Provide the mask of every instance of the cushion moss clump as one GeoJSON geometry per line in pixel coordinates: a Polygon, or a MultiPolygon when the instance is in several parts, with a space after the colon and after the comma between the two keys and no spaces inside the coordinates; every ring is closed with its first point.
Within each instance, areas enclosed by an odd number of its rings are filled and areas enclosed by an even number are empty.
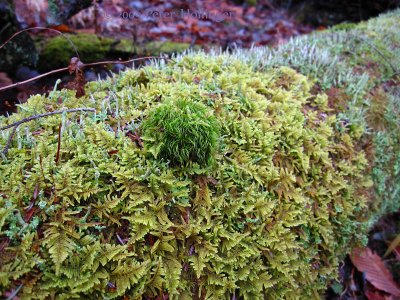
{"type": "Polygon", "coordinates": [[[190,162],[197,163],[201,166],[211,165],[213,161],[213,157],[216,149],[219,130],[219,125],[212,113],[206,106],[200,103],[196,103],[186,99],[181,99],[164,103],[150,111],[148,116],[144,121],[142,126],[143,134],[143,138],[151,148],[148,150],[153,152],[155,158],[165,159],[170,161],[172,165],[178,165],[182,166],[186,165],[190,162]]]}

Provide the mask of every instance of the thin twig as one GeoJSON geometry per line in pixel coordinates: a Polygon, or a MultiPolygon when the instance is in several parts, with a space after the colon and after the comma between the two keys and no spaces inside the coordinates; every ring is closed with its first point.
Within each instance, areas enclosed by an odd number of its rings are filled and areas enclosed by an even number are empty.
{"type": "Polygon", "coordinates": [[[5,147],[2,152],[2,154],[6,155],[11,144],[11,142],[16,132],[18,126],[15,126],[12,131],[8,139],[5,147]]]}
{"type": "Polygon", "coordinates": [[[60,122],[58,133],[58,143],[56,156],[55,161],[56,165],[58,164],[60,153],[61,140],[61,136],[62,122],[60,122]]]}
{"type": "Polygon", "coordinates": [[[37,115],[32,116],[28,117],[16,122],[6,126],[0,128],[1,131],[15,126],[19,126],[19,125],[29,121],[43,117],[49,116],[57,114],[61,114],[65,112],[70,113],[68,112],[87,111],[93,111],[94,113],[95,109],[93,108],[73,108],[75,109],[70,109],[54,111],[37,115]]]}
{"type": "Polygon", "coordinates": [[[24,81],[15,83],[7,86],[3,87],[0,88],[0,92],[4,90],[10,89],[20,85],[22,85],[36,80],[49,75],[61,72],[68,71],[68,67],[60,69],[59,69],[48,72],[37,76],[24,81]]]}
{"type": "Polygon", "coordinates": [[[384,60],[392,69],[394,73],[394,75],[397,75],[400,71],[400,70],[396,70],[398,69],[390,62],[388,57],[379,50],[375,45],[371,43],[367,40],[361,36],[357,36],[356,39],[358,39],[367,44],[381,56],[384,60]]]}
{"type": "Polygon", "coordinates": [[[74,50],[78,58],[79,58],[79,54],[73,42],[65,35],[61,32],[55,29],[44,27],[30,27],[32,28],[27,28],[19,31],[15,33],[0,46],[0,50],[2,48],[8,43],[16,36],[23,32],[37,29],[42,30],[47,30],[55,32],[61,35],[66,39],[67,39],[70,44],[74,50]]]}
{"type": "MultiPolygon", "coordinates": [[[[24,81],[15,83],[4,87],[0,87],[0,92],[13,88],[17,86],[25,84],[47,76],[56,73],[68,71],[69,69],[70,68],[66,67],[64,68],[63,68],[51,71],[37,76],[24,81]]],[[[129,60],[125,61],[105,61],[92,63],[84,64],[81,65],[80,68],[90,67],[92,66],[108,64],[125,64],[130,63],[136,61],[148,59],[168,59],[165,57],[147,56],[149,57],[143,57],[129,60]]]]}
{"type": "Polygon", "coordinates": [[[16,288],[18,289],[16,289],[8,296],[6,300],[13,300],[17,295],[23,286],[23,284],[21,284],[16,288]]]}
{"type": "Polygon", "coordinates": [[[58,114],[73,112],[82,111],[90,111],[95,112],[95,108],[76,108],[72,109],[60,110],[46,113],[32,116],[23,119],[12,124],[5,126],[1,128],[0,129],[1,130],[10,129],[8,128],[14,127],[13,130],[8,139],[5,147],[2,152],[2,154],[6,155],[7,153],[16,130],[18,126],[22,124],[39,118],[53,115],[58,114]]]}

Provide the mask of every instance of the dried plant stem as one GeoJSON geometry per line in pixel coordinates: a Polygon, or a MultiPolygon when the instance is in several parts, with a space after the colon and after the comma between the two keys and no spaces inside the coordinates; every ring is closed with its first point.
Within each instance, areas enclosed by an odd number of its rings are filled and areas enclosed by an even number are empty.
{"type": "MultiPolygon", "coordinates": [[[[125,61],[106,61],[91,63],[83,64],[79,67],[82,68],[89,67],[93,66],[109,64],[125,64],[130,63],[136,61],[148,59],[167,59],[164,57],[149,56],[147,57],[143,57],[129,60],[125,61]]],[[[59,69],[51,71],[37,76],[21,82],[19,82],[3,87],[0,88],[0,92],[28,83],[55,73],[64,72],[69,70],[69,67],[59,69]]]]}
{"type": "Polygon", "coordinates": [[[28,83],[49,75],[61,72],[68,71],[68,67],[60,69],[59,69],[48,72],[37,76],[24,81],[15,83],[7,86],[3,87],[0,88],[0,92],[4,90],[10,89],[15,87],[18,86],[28,83]]]}
{"type": "Polygon", "coordinates": [[[58,114],[81,111],[90,111],[95,112],[95,108],[76,108],[72,109],[68,109],[55,111],[41,114],[28,117],[9,125],[0,128],[1,131],[4,130],[8,129],[13,127],[13,130],[10,135],[7,142],[5,147],[2,152],[5,156],[7,153],[14,135],[18,126],[24,123],[37,119],[57,114],[58,114]]]}
{"type": "Polygon", "coordinates": [[[79,58],[79,54],[73,42],[65,35],[61,32],[57,30],[52,28],[42,27],[30,27],[32,28],[27,28],[19,31],[15,33],[1,45],[0,44],[0,49],[2,48],[8,43],[16,36],[26,31],[37,30],[46,30],[55,32],[61,35],[66,39],[67,39],[70,44],[74,50],[77,57],[79,58]]]}
{"type": "Polygon", "coordinates": [[[23,284],[21,284],[16,288],[18,289],[13,290],[13,292],[5,299],[8,300],[13,300],[13,299],[17,298],[17,296],[19,292],[23,286],[23,284]]]}
{"type": "Polygon", "coordinates": [[[394,73],[394,75],[396,75],[400,73],[400,69],[399,71],[391,62],[388,57],[379,50],[375,45],[371,43],[366,39],[361,36],[357,36],[356,38],[360,40],[360,41],[365,43],[369,46],[374,50],[375,50],[377,54],[379,54],[386,63],[390,66],[394,73]]]}
{"type": "Polygon", "coordinates": [[[16,130],[18,126],[18,125],[14,127],[7,141],[5,148],[3,149],[2,154],[6,155],[10,146],[12,140],[15,134],[16,130]]]}
{"type": "Polygon", "coordinates": [[[59,126],[58,133],[58,142],[57,151],[55,159],[56,166],[57,165],[59,160],[60,154],[61,138],[61,131],[62,127],[62,123],[61,121],[59,126]]]}

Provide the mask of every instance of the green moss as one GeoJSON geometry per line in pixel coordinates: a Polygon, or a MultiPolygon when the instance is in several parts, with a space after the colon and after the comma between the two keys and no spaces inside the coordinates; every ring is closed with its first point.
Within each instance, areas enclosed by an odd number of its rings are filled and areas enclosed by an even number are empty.
{"type": "MultiPolygon", "coordinates": [[[[2,235],[7,232],[14,244],[6,255],[2,257],[0,273],[2,290],[14,285],[16,279],[27,279],[36,271],[43,276],[32,286],[24,286],[19,294],[26,298],[54,294],[67,298],[155,297],[161,293],[168,293],[171,299],[193,296],[199,290],[206,298],[217,299],[235,296],[250,299],[294,297],[299,295],[313,297],[324,290],[328,276],[335,272],[340,258],[363,239],[365,230],[363,226],[366,199],[357,192],[368,182],[363,173],[366,163],[364,154],[356,149],[347,130],[336,131],[337,117],[329,112],[326,94],[311,95],[312,82],[288,67],[256,73],[247,65],[227,55],[211,56],[199,54],[177,58],[169,64],[151,65],[139,70],[130,70],[105,82],[93,82],[88,86],[86,98],[75,99],[73,91],[55,91],[47,97],[35,96],[22,106],[18,114],[0,119],[3,124],[50,109],[90,106],[96,109],[96,115],[86,113],[50,116],[26,124],[18,129],[6,159],[1,164],[2,205],[11,208],[3,213],[2,235]],[[19,201],[35,194],[40,207],[34,214],[38,221],[37,227],[25,227],[17,222],[12,211],[22,211],[27,204],[19,201]],[[62,126],[59,160],[55,163],[60,122],[62,126]],[[45,232],[39,250],[32,246],[39,241],[36,231],[45,232]],[[30,245],[22,257],[19,253],[22,243],[30,245]],[[213,159],[213,168],[203,168],[213,159]],[[65,99],[61,105],[55,99],[65,99]],[[31,135],[40,129],[40,135],[31,135]]],[[[4,146],[8,135],[4,135],[0,141],[4,146]]]]}
{"type": "Polygon", "coordinates": [[[337,31],[350,30],[351,30],[357,27],[360,24],[352,23],[341,23],[334,26],[329,30],[333,32],[337,31]]]}
{"type": "MultiPolygon", "coordinates": [[[[155,298],[166,294],[171,299],[191,299],[195,297],[210,299],[264,299],[319,298],[329,280],[336,277],[339,261],[354,247],[366,242],[366,232],[377,211],[398,208],[399,140],[398,90],[394,85],[384,93],[384,100],[371,90],[381,86],[380,77],[361,73],[352,66],[353,54],[348,52],[349,41],[354,41],[355,32],[351,30],[298,38],[275,50],[260,48],[224,53],[189,53],[168,62],[155,62],[138,70],[129,70],[105,81],[91,82],[86,88],[86,96],[76,99],[72,90],[53,91],[47,96],[33,96],[8,118],[0,117],[0,127],[33,115],[65,108],[90,107],[97,111],[50,116],[22,124],[17,128],[7,156],[0,162],[0,239],[9,243],[0,256],[0,293],[18,288],[23,281],[18,296],[24,299],[43,299],[50,297],[65,299],[155,298]],[[380,106],[385,107],[382,127],[372,127],[369,110],[380,106]],[[337,90],[339,98],[347,96],[348,105],[331,106],[332,93],[337,90]],[[373,152],[361,146],[371,138],[373,152]],[[210,157],[214,160],[212,169],[205,167],[210,157]],[[374,178],[372,194],[369,174],[374,178]],[[181,122],[182,126],[173,126],[175,121],[181,122]]],[[[394,27],[376,30],[383,34],[370,37],[397,41],[399,32],[389,18],[398,19],[398,11],[381,20],[394,27]]],[[[372,21],[356,29],[372,31],[379,22],[372,21]]],[[[0,146],[5,146],[12,130],[0,134],[0,146]]],[[[394,55],[388,61],[396,62],[394,55]]]]}
{"type": "Polygon", "coordinates": [[[257,4],[257,0],[246,0],[247,3],[252,6],[256,6],[257,4]]]}
{"type": "Polygon", "coordinates": [[[213,162],[217,144],[219,126],[217,121],[210,111],[203,104],[184,99],[180,99],[169,103],[164,103],[150,111],[148,116],[143,123],[143,138],[146,142],[146,145],[156,158],[163,158],[170,161],[172,165],[178,165],[185,166],[190,162],[197,163],[201,166],[209,165],[213,162]]]}
{"type": "MultiPolygon", "coordinates": [[[[160,42],[151,42],[140,45],[134,44],[128,39],[123,39],[115,40],[111,38],[99,37],[92,34],[65,34],[66,38],[62,36],[57,36],[48,40],[43,40],[40,38],[36,38],[36,43],[40,50],[39,67],[41,71],[47,71],[68,66],[71,58],[76,56],[75,50],[68,39],[74,44],[79,54],[82,61],[86,63],[105,60],[109,57],[128,59],[134,54],[140,56],[152,55],[157,56],[161,53],[168,54],[181,53],[190,48],[190,43],[160,42]]],[[[200,46],[194,46],[194,49],[200,50],[200,46]]]]}
{"type": "MultiPolygon", "coordinates": [[[[142,51],[149,54],[154,55],[159,55],[160,53],[169,54],[177,53],[181,53],[189,49],[191,44],[187,43],[179,43],[167,41],[168,42],[162,42],[154,41],[156,42],[151,42],[144,45],[144,49],[142,51]]],[[[196,45],[192,48],[195,50],[199,50],[201,47],[197,45],[196,45]]]]}
{"type": "Polygon", "coordinates": [[[106,54],[109,50],[113,40],[108,38],[99,38],[95,35],[89,34],[64,34],[68,39],[62,36],[57,36],[47,41],[41,51],[39,59],[39,66],[42,71],[45,71],[68,66],[71,58],[77,55],[69,40],[71,41],[77,50],[82,61],[86,63],[104,60],[106,56],[106,54]]]}
{"type": "MultiPolygon", "coordinates": [[[[167,41],[165,42],[156,41],[142,44],[133,44],[131,40],[125,39],[120,39],[117,44],[110,49],[110,55],[116,55],[118,54],[123,56],[134,53],[140,56],[151,55],[157,56],[161,54],[171,54],[182,53],[190,48],[190,43],[180,43],[167,41]]],[[[198,50],[202,47],[195,45],[193,49],[198,50]]]]}
{"type": "Polygon", "coordinates": [[[400,9],[391,12],[361,23],[356,26],[335,27],[331,30],[294,39],[277,49],[256,48],[250,51],[237,51],[236,56],[252,65],[257,70],[263,70],[284,65],[289,66],[314,79],[317,88],[327,91],[338,90],[345,95],[347,109],[339,112],[339,118],[352,130],[351,134],[357,138],[361,137],[360,148],[372,143],[372,147],[368,150],[371,162],[371,171],[374,176],[374,196],[370,200],[373,213],[370,224],[385,212],[394,210],[399,206],[398,187],[400,183],[397,165],[400,147],[396,140],[400,131],[399,116],[395,117],[391,114],[390,123],[385,116],[380,125],[375,124],[376,116],[390,115],[386,112],[393,111],[389,104],[399,97],[395,87],[398,86],[400,66],[400,32],[397,27],[400,22],[400,9]],[[383,100],[380,93],[375,92],[381,89],[386,90],[383,100]],[[379,109],[374,111],[375,107],[379,109]]]}

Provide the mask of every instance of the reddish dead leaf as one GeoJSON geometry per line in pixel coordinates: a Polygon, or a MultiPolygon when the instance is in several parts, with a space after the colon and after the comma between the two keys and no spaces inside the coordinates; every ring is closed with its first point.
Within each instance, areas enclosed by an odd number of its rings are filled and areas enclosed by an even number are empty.
{"type": "Polygon", "coordinates": [[[107,152],[109,153],[108,154],[111,156],[118,153],[120,151],[118,150],[111,150],[107,152]]]}
{"type": "Polygon", "coordinates": [[[80,71],[83,64],[77,57],[72,57],[70,61],[70,63],[68,67],[68,70],[70,74],[76,73],[76,72],[80,71]]]}
{"type": "Polygon", "coordinates": [[[7,100],[4,101],[4,106],[8,108],[12,108],[14,106],[7,100]]]}
{"type": "Polygon", "coordinates": [[[45,131],[41,129],[42,130],[39,130],[32,132],[32,135],[39,135],[45,131]]]}
{"type": "Polygon", "coordinates": [[[11,79],[8,77],[6,73],[2,72],[0,72],[0,87],[2,87],[10,85],[13,83],[11,79]]]}
{"type": "Polygon", "coordinates": [[[113,293],[114,292],[118,289],[117,288],[115,284],[111,282],[108,282],[106,288],[107,286],[107,289],[108,291],[113,293]]]}
{"type": "Polygon", "coordinates": [[[70,61],[70,63],[68,67],[69,73],[71,74],[75,73],[75,77],[74,80],[67,85],[68,88],[76,90],[76,97],[80,98],[81,97],[85,95],[85,91],[84,86],[86,82],[82,69],[83,63],[76,57],[72,57],[70,61]]]}
{"type": "Polygon", "coordinates": [[[365,296],[366,296],[368,300],[386,300],[386,297],[380,293],[376,291],[368,290],[365,292],[365,296]]]}
{"type": "Polygon", "coordinates": [[[155,237],[150,234],[146,234],[145,239],[147,245],[152,246],[154,245],[155,241],[155,237]]]}
{"type": "Polygon", "coordinates": [[[8,248],[9,242],[10,244],[10,239],[8,238],[4,238],[4,239],[0,241],[0,254],[7,246],[8,248]]]}
{"type": "Polygon", "coordinates": [[[26,211],[24,216],[24,220],[25,222],[29,222],[32,218],[36,210],[36,207],[32,207],[26,211]]]}
{"type": "Polygon", "coordinates": [[[182,213],[182,216],[186,224],[188,224],[190,219],[190,212],[189,208],[186,208],[185,212],[182,213]]]}
{"type": "Polygon", "coordinates": [[[132,141],[133,142],[140,148],[143,148],[143,142],[137,130],[133,133],[129,132],[126,134],[132,141]]]}
{"type": "Polygon", "coordinates": [[[62,123],[60,123],[58,131],[58,142],[57,151],[55,159],[55,163],[57,166],[60,157],[60,153],[61,139],[61,135],[62,123]]]}
{"type": "Polygon", "coordinates": [[[364,272],[367,280],[377,289],[388,293],[396,297],[400,297],[400,289],[394,280],[390,272],[386,267],[379,256],[374,253],[368,248],[360,248],[354,249],[351,256],[350,255],[351,260],[360,272],[364,272]]]}
{"type": "Polygon", "coordinates": [[[393,251],[395,255],[397,260],[400,261],[400,246],[399,246],[393,251]]]}
{"type": "Polygon", "coordinates": [[[74,33],[74,32],[69,26],[64,24],[60,24],[60,25],[51,26],[50,28],[57,30],[64,33],[74,33]]]}
{"type": "Polygon", "coordinates": [[[36,200],[39,192],[39,186],[38,182],[35,186],[34,192],[33,195],[33,200],[36,200]]]}

